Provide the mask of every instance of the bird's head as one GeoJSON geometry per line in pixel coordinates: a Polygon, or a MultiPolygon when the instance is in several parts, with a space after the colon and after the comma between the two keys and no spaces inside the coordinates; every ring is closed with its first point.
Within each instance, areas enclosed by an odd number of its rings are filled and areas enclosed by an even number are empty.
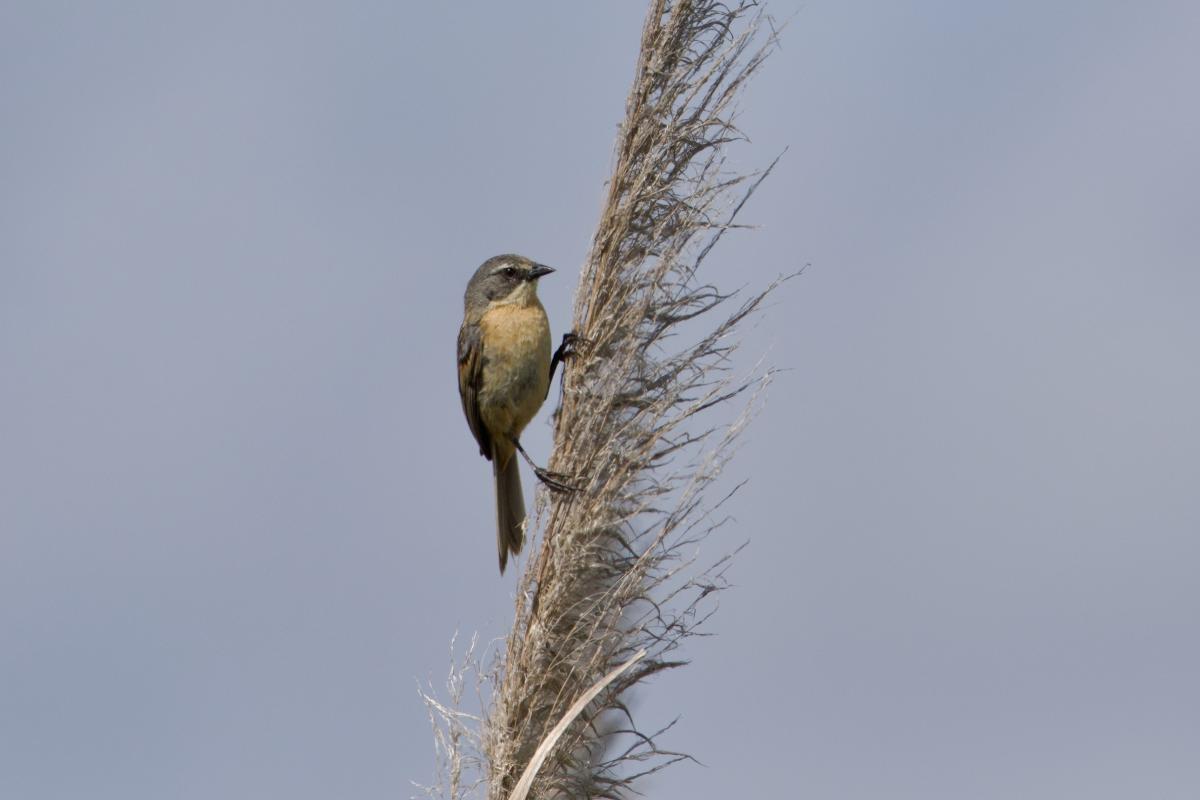
{"type": "Polygon", "coordinates": [[[539,278],[555,271],[551,268],[515,254],[506,254],[490,258],[479,267],[468,284],[465,299],[468,309],[474,306],[483,307],[497,303],[510,303],[525,304],[536,299],[536,286],[539,278]]]}

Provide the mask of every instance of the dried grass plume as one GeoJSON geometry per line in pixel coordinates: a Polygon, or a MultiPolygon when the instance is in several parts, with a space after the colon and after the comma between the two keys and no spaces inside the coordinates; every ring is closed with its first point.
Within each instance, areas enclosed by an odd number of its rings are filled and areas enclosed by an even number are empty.
{"type": "Polygon", "coordinates": [[[687,757],[660,747],[661,730],[643,730],[628,707],[629,690],[654,674],[682,665],[676,649],[697,632],[714,608],[728,556],[705,570],[694,566],[695,545],[722,523],[715,513],[726,499],[709,491],[752,409],[752,399],[770,375],[760,368],[734,372],[735,330],[778,283],[741,300],[707,282],[700,269],[751,193],[770,171],[737,175],[725,169],[726,146],[743,138],[732,123],[739,93],[775,45],[776,32],[758,4],[653,0],[642,33],[641,47],[604,208],[575,296],[573,330],[586,341],[566,369],[549,468],[574,477],[578,493],[538,495],[542,540],[520,581],[514,625],[494,674],[490,706],[480,728],[469,732],[458,712],[444,706],[433,709],[445,763],[456,770],[439,794],[453,799],[471,794],[461,773],[471,757],[461,752],[475,734],[482,784],[491,800],[508,799],[542,743],[563,722],[529,785],[529,798],[626,797],[641,777],[687,757]]]}

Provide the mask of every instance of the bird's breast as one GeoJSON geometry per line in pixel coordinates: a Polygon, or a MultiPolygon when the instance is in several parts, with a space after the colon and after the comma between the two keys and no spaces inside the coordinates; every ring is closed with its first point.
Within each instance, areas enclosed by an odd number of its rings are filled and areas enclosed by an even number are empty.
{"type": "Polygon", "coordinates": [[[536,300],[530,305],[501,304],[488,309],[480,319],[481,336],[484,362],[479,397],[480,410],[490,430],[504,430],[516,437],[541,406],[548,390],[551,347],[549,325],[544,309],[536,300]]]}

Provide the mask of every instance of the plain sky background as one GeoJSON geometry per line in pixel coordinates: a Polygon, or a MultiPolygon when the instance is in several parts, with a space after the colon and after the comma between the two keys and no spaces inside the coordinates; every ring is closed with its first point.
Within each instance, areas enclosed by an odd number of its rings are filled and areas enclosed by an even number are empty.
{"type": "MultiPolygon", "coordinates": [[[[644,11],[643,3],[6,2],[0,3],[0,791],[3,800],[404,798],[433,776],[432,742],[415,683],[443,678],[453,631],[493,638],[508,628],[515,577],[496,575],[489,473],[461,417],[451,361],[465,280],[484,257],[513,250],[561,268],[541,291],[557,334],[569,323],[570,295],[598,212],[644,11]]],[[[733,164],[748,170],[791,148],[744,214],[762,230],[729,237],[710,261],[710,280],[753,287],[809,263],[746,338],[745,365],[765,352],[781,374],[728,476],[751,479],[732,509],[738,521],[708,544],[713,556],[748,538],[709,638],[688,648],[693,666],[660,679],[640,696],[647,724],[683,715],[667,744],[699,757],[648,784],[653,797],[1192,799],[1200,796],[1200,110],[1200,6],[1192,2],[819,2],[772,4],[791,27],[744,99],[741,123],[753,141],[732,151],[733,164]]],[[[544,455],[550,438],[543,413],[526,443],[544,455]]]]}

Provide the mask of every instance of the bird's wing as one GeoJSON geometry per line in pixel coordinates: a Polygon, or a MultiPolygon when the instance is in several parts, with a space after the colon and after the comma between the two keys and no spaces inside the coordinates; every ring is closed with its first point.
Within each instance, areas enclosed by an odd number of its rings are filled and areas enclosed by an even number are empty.
{"type": "Polygon", "coordinates": [[[481,420],[478,404],[478,394],[482,377],[483,360],[480,325],[465,321],[459,331],[458,342],[458,380],[460,396],[464,413],[470,428],[479,445],[481,455],[490,460],[492,456],[492,444],[486,427],[481,420]]]}

